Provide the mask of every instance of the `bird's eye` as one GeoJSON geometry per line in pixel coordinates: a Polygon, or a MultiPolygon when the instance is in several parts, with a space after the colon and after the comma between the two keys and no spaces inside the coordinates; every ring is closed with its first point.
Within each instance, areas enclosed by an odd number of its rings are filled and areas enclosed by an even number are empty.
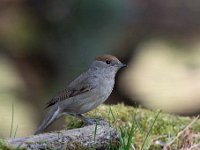
{"type": "Polygon", "coordinates": [[[112,62],[110,60],[106,60],[106,64],[110,64],[112,62]]]}

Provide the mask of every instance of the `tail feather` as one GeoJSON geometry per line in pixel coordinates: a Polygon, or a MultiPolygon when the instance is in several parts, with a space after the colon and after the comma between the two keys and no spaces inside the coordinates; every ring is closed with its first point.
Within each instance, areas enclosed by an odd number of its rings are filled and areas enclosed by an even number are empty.
{"type": "Polygon", "coordinates": [[[44,119],[42,123],[35,132],[34,135],[35,133],[35,135],[40,133],[45,129],[51,124],[54,123],[52,122],[58,119],[60,115],[59,116],[60,112],[60,111],[59,107],[53,107],[49,112],[45,119],[44,119]]]}

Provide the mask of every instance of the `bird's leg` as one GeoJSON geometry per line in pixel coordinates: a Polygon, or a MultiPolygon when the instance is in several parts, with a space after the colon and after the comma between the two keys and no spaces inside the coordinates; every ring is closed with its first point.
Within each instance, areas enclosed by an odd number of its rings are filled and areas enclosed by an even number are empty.
{"type": "Polygon", "coordinates": [[[74,115],[83,121],[83,122],[89,125],[95,124],[98,123],[98,119],[91,118],[87,118],[80,114],[78,114],[74,115]]]}

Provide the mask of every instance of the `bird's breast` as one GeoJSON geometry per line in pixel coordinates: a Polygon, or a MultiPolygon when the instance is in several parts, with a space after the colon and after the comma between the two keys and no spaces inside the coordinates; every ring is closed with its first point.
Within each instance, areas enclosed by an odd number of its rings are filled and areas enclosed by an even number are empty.
{"type": "Polygon", "coordinates": [[[99,85],[97,85],[99,88],[99,90],[102,95],[103,96],[108,97],[111,93],[113,89],[114,85],[114,79],[109,79],[103,78],[99,81],[99,85]]]}

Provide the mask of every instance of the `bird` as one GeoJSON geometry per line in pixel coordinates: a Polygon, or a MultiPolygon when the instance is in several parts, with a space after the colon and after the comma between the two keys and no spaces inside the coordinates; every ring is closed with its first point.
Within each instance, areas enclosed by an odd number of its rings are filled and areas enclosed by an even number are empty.
{"type": "Polygon", "coordinates": [[[37,129],[34,134],[39,134],[49,126],[55,121],[61,117],[67,115],[71,115],[81,119],[84,123],[88,124],[92,124],[95,122],[91,118],[87,118],[82,115],[83,114],[90,111],[98,106],[108,99],[113,89],[115,82],[115,78],[116,74],[120,68],[126,67],[127,65],[121,62],[114,56],[107,54],[103,55],[97,56],[91,64],[87,71],[86,71],[81,74],[74,80],[65,88],[56,95],[47,103],[46,108],[50,109],[40,126],[37,129]]]}

